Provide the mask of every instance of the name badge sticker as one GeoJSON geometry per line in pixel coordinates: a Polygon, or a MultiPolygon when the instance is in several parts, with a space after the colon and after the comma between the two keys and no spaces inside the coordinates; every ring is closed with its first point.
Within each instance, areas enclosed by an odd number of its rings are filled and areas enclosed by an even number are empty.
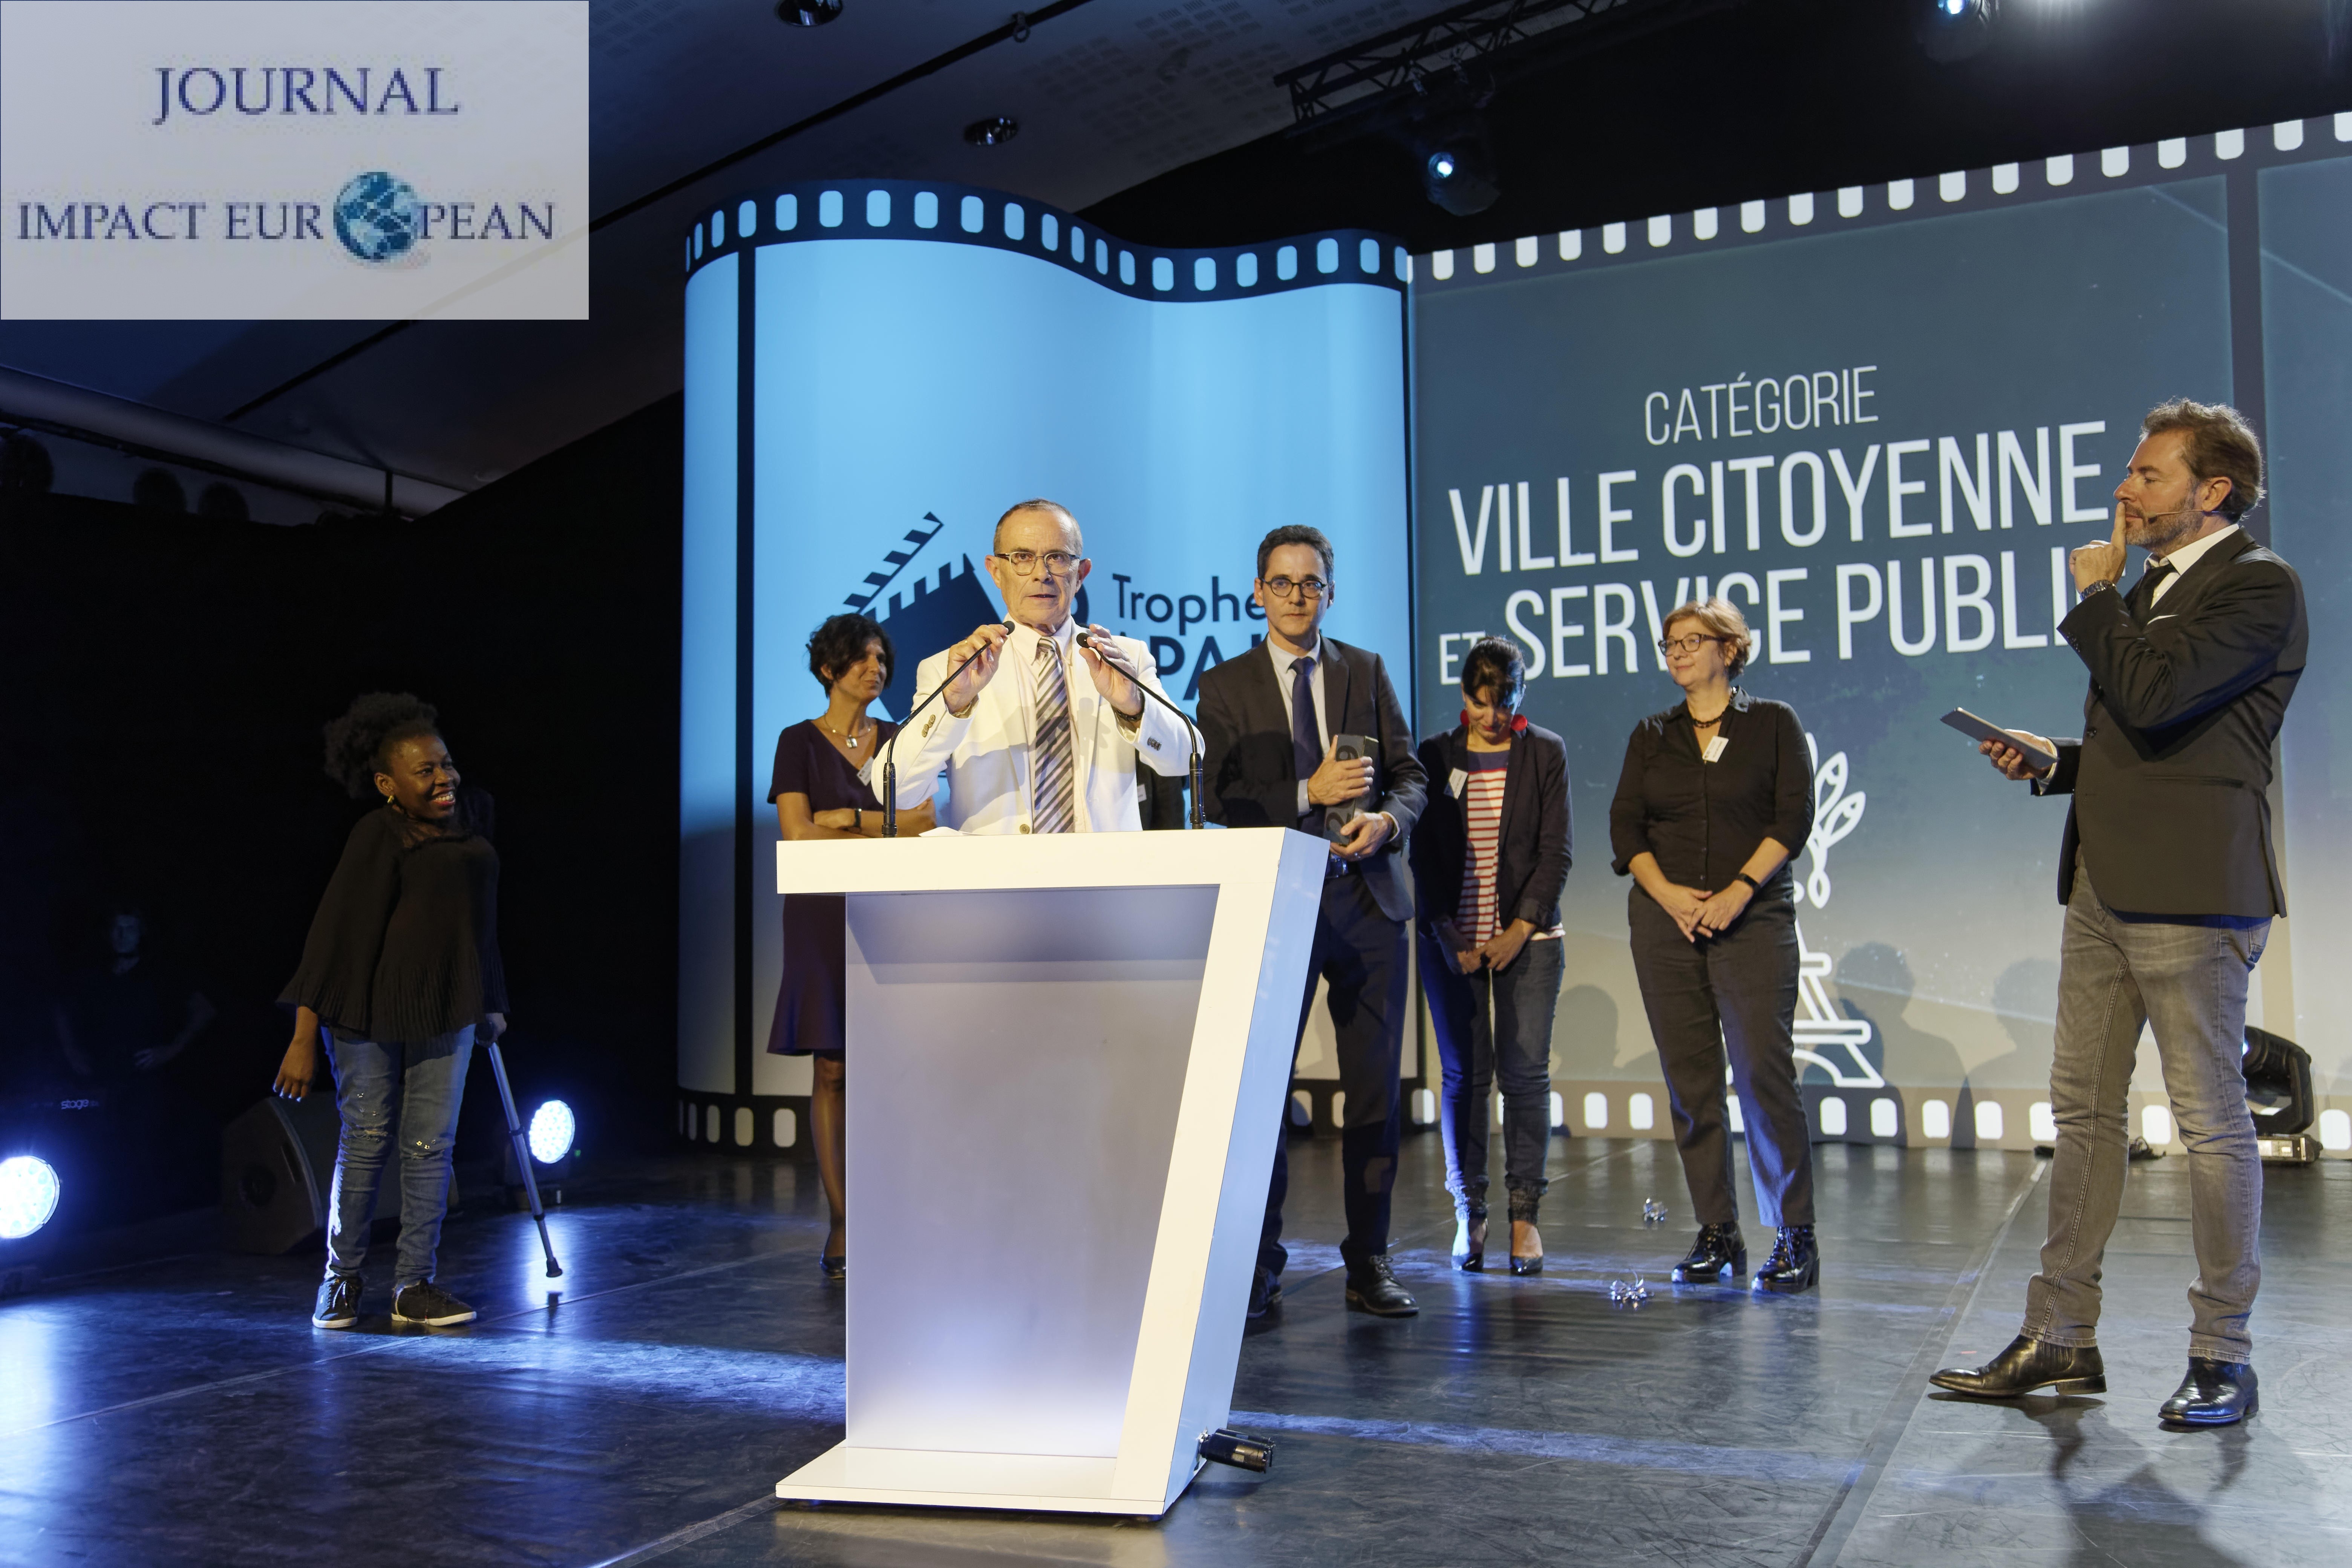
{"type": "Polygon", "coordinates": [[[1449,793],[1454,799],[1461,799],[1466,787],[1467,774],[1465,770],[1457,768],[1451,771],[1449,778],[1449,793]]]}
{"type": "Polygon", "coordinates": [[[1710,763],[1719,761],[1727,750],[1727,739],[1719,735],[1709,742],[1703,752],[1703,760],[1710,763]]]}

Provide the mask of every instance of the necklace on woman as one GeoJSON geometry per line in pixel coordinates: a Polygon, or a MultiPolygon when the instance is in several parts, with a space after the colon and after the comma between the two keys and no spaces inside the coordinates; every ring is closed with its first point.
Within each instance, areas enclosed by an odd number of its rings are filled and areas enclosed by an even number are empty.
{"type": "Polygon", "coordinates": [[[821,717],[818,721],[821,730],[843,741],[848,750],[856,751],[860,745],[860,736],[872,727],[874,721],[869,719],[863,719],[845,734],[833,730],[821,717]]]}

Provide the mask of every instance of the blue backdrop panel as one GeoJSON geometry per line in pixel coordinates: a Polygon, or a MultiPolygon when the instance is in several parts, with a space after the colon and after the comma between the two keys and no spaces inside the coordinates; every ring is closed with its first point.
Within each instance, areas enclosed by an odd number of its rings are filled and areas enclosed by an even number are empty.
{"type": "MultiPolygon", "coordinates": [[[[2320,158],[2334,149],[2279,147],[2209,138],[1669,217],[1429,258],[1415,290],[1418,657],[1423,733],[1454,722],[1459,655],[1476,631],[1517,637],[1536,669],[1528,711],[1570,741],[1580,851],[1566,905],[1572,962],[1555,1049],[1560,1077],[1596,1085],[1654,1079],[1656,1069],[1625,943],[1627,881],[1610,875],[1606,816],[1631,727],[1680,700],[1652,645],[1673,605],[1712,590],[1741,604],[1759,637],[1747,689],[1794,703],[1815,742],[1820,826],[1798,868],[1807,895],[1798,916],[1817,974],[1799,1019],[1809,1079],[1854,1087],[1853,1137],[1874,1097],[1895,1100],[1893,1138],[1976,1137],[1975,1104],[1990,1101],[1985,1142],[2032,1142],[2050,1057],[2059,923],[2054,861],[2064,807],[2003,785],[1937,717],[1956,705],[2042,733],[2078,733],[2084,671],[2052,628],[2072,599],[2063,552],[2111,529],[2111,500],[2147,408],[2175,395],[2264,406],[2249,300],[2264,298],[2231,226],[2252,221],[2255,165],[2320,158]]],[[[2336,162],[2264,174],[2263,217],[2304,212],[2294,243],[2327,262],[2272,310],[2273,400],[2282,546],[2312,583],[2341,579],[2343,545],[2311,511],[2339,493],[2342,410],[2344,202],[2336,162]]],[[[2343,818],[2323,765],[2297,765],[2341,721],[2342,690],[2311,684],[2297,700],[2285,741],[2298,813],[2283,836],[2293,885],[2307,837],[2341,859],[2343,818]]],[[[2330,1075],[2346,1053],[2340,1027],[2294,1004],[2309,978],[2271,963],[2252,1017],[2321,1047],[2330,1075]]]]}
{"type": "Polygon", "coordinates": [[[1129,246],[1056,212],[998,193],[894,181],[793,185],[713,213],[688,245],[689,341],[740,343],[747,373],[689,377],[688,681],[742,679],[737,708],[701,693],[688,703],[682,770],[690,788],[680,928],[700,949],[681,967],[680,1085],[741,1096],[798,1092],[804,1070],[763,1052],[782,965],[779,901],[772,889],[775,816],[764,800],[776,734],[823,708],[803,644],[825,616],[861,607],[891,630],[898,674],[882,706],[904,713],[917,663],[1003,612],[982,564],[995,518],[1013,501],[1045,495],[1079,518],[1093,569],[1081,595],[1082,617],[1150,641],[1168,689],[1191,707],[1199,671],[1250,647],[1264,633],[1248,596],[1257,540],[1274,525],[1309,522],[1333,537],[1339,556],[1332,631],[1385,653],[1402,675],[1409,662],[1403,255],[1379,236],[1344,231],[1227,250],[1172,251],[1129,246]],[[728,872],[695,845],[698,827],[743,800],[752,810],[728,836],[728,872]],[[740,917],[748,966],[711,957],[740,917]],[[724,773],[734,798],[721,803],[704,782],[724,773]],[[709,651],[723,640],[737,664],[722,673],[709,651]],[[750,270],[714,284],[737,257],[750,270]]]}

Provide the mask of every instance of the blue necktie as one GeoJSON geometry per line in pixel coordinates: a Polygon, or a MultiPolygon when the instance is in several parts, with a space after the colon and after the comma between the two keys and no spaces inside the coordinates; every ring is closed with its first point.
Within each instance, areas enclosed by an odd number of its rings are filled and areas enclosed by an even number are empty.
{"type": "MultiPolygon", "coordinates": [[[[1292,666],[1291,719],[1296,777],[1302,781],[1309,779],[1320,765],[1324,751],[1318,732],[1312,682],[1315,658],[1300,658],[1292,666]]],[[[1299,820],[1300,830],[1320,837],[1324,834],[1325,810],[1312,805],[1299,820]]]]}

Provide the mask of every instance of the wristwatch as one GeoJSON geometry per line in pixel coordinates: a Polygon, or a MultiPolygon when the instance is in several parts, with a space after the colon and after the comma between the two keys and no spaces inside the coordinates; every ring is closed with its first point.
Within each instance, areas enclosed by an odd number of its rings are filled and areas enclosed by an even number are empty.
{"type": "Polygon", "coordinates": [[[1754,891],[1760,892],[1761,889],[1759,882],[1743,870],[1734,872],[1737,879],[1747,884],[1754,891]]]}

